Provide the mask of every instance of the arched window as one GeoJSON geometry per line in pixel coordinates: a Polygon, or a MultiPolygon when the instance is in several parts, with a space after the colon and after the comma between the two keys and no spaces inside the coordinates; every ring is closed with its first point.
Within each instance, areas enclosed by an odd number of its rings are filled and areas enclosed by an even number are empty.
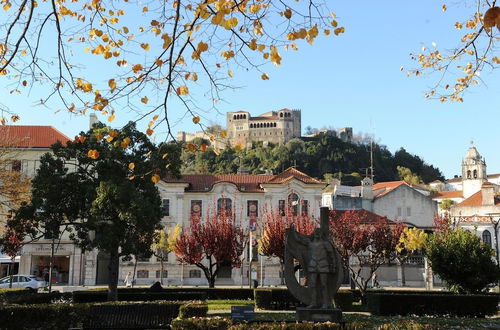
{"type": "Polygon", "coordinates": [[[217,210],[218,214],[222,214],[231,215],[232,213],[232,200],[229,198],[219,198],[217,202],[217,210]]]}
{"type": "Polygon", "coordinates": [[[233,120],[237,119],[236,118],[236,115],[233,115],[233,120]]]}
{"type": "Polygon", "coordinates": [[[482,239],[484,243],[490,247],[492,247],[492,245],[491,234],[489,230],[485,230],[482,234],[482,239]]]}
{"type": "Polygon", "coordinates": [[[283,117],[283,113],[280,113],[280,117],[283,117]]]}
{"type": "Polygon", "coordinates": [[[289,208],[294,216],[298,215],[299,211],[299,197],[296,193],[292,193],[288,196],[288,200],[289,208]]]}
{"type": "Polygon", "coordinates": [[[277,127],[277,123],[274,123],[274,127],[277,127]]]}
{"type": "Polygon", "coordinates": [[[467,179],[471,179],[471,172],[469,169],[467,172],[467,179]]]}
{"type": "Polygon", "coordinates": [[[473,171],[473,178],[476,179],[477,179],[478,175],[477,176],[477,171],[475,168],[473,171]]]}

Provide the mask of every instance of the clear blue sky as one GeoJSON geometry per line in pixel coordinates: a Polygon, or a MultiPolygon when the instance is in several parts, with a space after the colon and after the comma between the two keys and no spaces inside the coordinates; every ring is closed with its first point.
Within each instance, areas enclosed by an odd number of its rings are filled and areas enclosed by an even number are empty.
{"type": "MultiPolygon", "coordinates": [[[[399,67],[413,68],[417,65],[409,59],[409,52],[418,52],[424,44],[429,48],[434,41],[441,50],[456,46],[459,34],[452,28],[455,21],[464,21],[474,10],[472,2],[455,6],[448,4],[448,12],[441,11],[442,3],[431,0],[416,1],[388,1],[332,2],[331,9],[337,14],[339,23],[346,28],[346,33],[339,37],[318,38],[313,47],[302,43],[299,52],[282,52],[283,58],[281,67],[268,66],[264,69],[272,79],[262,82],[260,74],[235,70],[235,84],[243,88],[225,92],[223,101],[218,105],[220,113],[202,114],[202,118],[225,124],[225,112],[245,109],[254,115],[285,107],[302,109],[302,127],[352,126],[355,132],[374,133],[377,139],[393,152],[401,146],[441,169],[447,178],[460,173],[460,162],[472,140],[486,160],[489,173],[500,173],[500,155],[497,144],[500,121],[500,83],[498,72],[482,72],[481,76],[486,84],[476,87],[465,95],[465,103],[445,103],[424,99],[423,93],[436,81],[437,77],[407,78],[399,67]]],[[[29,94],[17,95],[9,94],[5,82],[0,80],[5,89],[0,90],[0,103],[21,115],[20,124],[52,125],[71,137],[88,127],[88,117],[72,116],[64,112],[54,113],[61,105],[51,103],[50,107],[35,106],[40,97],[41,89],[29,94]]],[[[193,131],[198,129],[188,116],[174,127],[174,131],[181,130],[193,131]]],[[[131,113],[127,115],[121,114],[113,124],[119,125],[135,116],[131,113]]],[[[179,117],[180,113],[173,109],[173,116],[179,117]]]]}

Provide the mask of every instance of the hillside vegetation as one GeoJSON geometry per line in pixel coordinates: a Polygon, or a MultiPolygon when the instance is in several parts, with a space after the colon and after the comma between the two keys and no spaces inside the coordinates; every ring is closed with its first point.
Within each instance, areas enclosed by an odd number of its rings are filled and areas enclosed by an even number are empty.
{"type": "MultiPolygon", "coordinates": [[[[320,179],[324,179],[332,177],[341,178],[343,184],[352,185],[357,185],[364,176],[370,164],[370,144],[355,142],[345,142],[335,137],[322,134],[311,138],[300,138],[293,139],[283,146],[265,146],[255,143],[253,147],[239,151],[229,148],[220,151],[218,155],[210,148],[206,152],[198,151],[194,152],[186,151],[182,154],[183,174],[226,174],[237,173],[240,168],[245,170],[252,174],[261,174],[271,170],[275,174],[289,167],[293,166],[313,177],[320,179]]],[[[409,179],[414,183],[420,182],[427,183],[443,178],[442,174],[439,169],[426,163],[419,156],[408,153],[405,149],[401,148],[393,154],[384,146],[378,144],[373,145],[373,155],[375,182],[409,179]]],[[[204,143],[200,139],[194,143],[204,143]]]]}

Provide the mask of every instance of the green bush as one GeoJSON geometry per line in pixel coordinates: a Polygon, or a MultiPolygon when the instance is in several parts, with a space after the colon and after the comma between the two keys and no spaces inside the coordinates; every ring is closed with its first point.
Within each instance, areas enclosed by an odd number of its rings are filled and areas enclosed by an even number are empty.
{"type": "Polygon", "coordinates": [[[264,309],[268,310],[271,309],[272,305],[272,289],[256,289],[255,288],[254,293],[255,306],[260,309],[264,309]]]}
{"type": "Polygon", "coordinates": [[[234,325],[227,329],[234,330],[245,330],[249,329],[256,330],[326,330],[341,329],[340,324],[327,322],[325,323],[270,323],[254,324],[256,323],[248,324],[242,324],[234,325]]]}
{"type": "Polygon", "coordinates": [[[188,303],[181,306],[179,310],[179,318],[184,319],[194,317],[206,317],[208,312],[208,306],[206,303],[198,302],[194,302],[192,303],[188,303]]]}
{"type": "MultiPolygon", "coordinates": [[[[138,291],[118,291],[118,301],[155,301],[160,300],[177,301],[202,300],[206,300],[206,293],[202,292],[187,292],[165,291],[160,292],[138,291]]],[[[77,291],[73,292],[73,301],[76,303],[99,302],[103,302],[107,301],[107,291],[101,290],[103,291],[77,291]]]]}
{"type": "MultiPolygon", "coordinates": [[[[254,294],[255,306],[260,309],[268,309],[288,310],[293,309],[304,305],[299,300],[294,297],[288,289],[274,288],[276,289],[255,289],[254,294]]],[[[338,291],[334,299],[336,306],[341,309],[347,311],[352,309],[353,294],[349,291],[338,291]]]]}
{"type": "Polygon", "coordinates": [[[29,290],[21,289],[0,289],[0,305],[4,304],[15,303],[20,300],[22,299],[30,293],[29,290]]]}
{"type": "Polygon", "coordinates": [[[80,326],[88,313],[89,306],[86,304],[41,304],[37,305],[16,305],[4,306],[0,308],[0,329],[5,330],[36,329],[67,329],[80,326]]]}
{"type": "Polygon", "coordinates": [[[232,323],[230,319],[225,318],[215,317],[213,318],[198,318],[182,319],[178,318],[172,321],[171,326],[171,330],[204,330],[208,329],[215,330],[226,330],[230,328],[232,323]]]}
{"type": "Polygon", "coordinates": [[[403,293],[385,293],[367,292],[367,309],[375,315],[447,315],[467,317],[483,317],[487,315],[491,315],[497,313],[498,297],[496,294],[478,295],[440,294],[414,293],[409,294],[403,293]]]}
{"type": "Polygon", "coordinates": [[[500,267],[493,261],[494,251],[491,247],[481,241],[481,240],[476,234],[462,228],[452,229],[430,235],[426,243],[425,254],[432,266],[433,270],[446,284],[452,290],[461,293],[478,293],[482,291],[490,284],[496,281],[500,278],[500,267]]]}

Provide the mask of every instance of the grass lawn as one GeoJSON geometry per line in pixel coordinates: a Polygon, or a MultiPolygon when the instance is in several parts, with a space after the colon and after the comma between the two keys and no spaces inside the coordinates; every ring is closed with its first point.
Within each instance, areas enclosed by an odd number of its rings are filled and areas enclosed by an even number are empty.
{"type": "Polygon", "coordinates": [[[207,300],[208,308],[209,311],[216,310],[226,310],[230,311],[231,310],[231,306],[254,305],[254,300],[207,300]]]}

